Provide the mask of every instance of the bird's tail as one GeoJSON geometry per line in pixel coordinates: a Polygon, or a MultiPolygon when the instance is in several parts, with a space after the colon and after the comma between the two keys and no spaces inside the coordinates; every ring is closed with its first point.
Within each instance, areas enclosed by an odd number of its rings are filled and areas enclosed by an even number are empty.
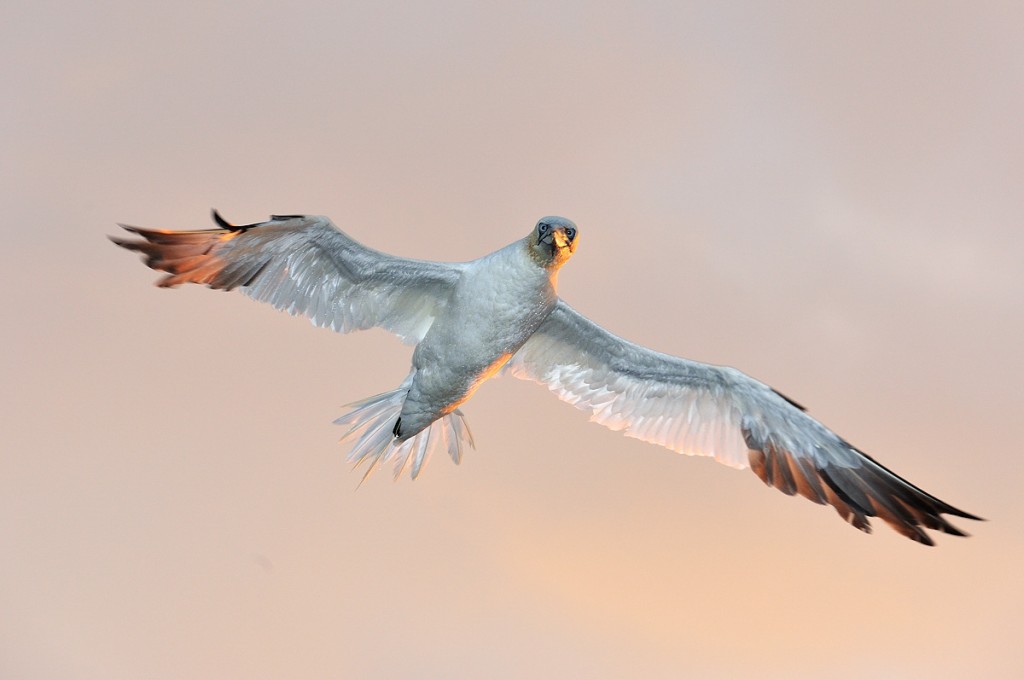
{"type": "Polygon", "coordinates": [[[398,441],[393,432],[408,390],[407,380],[399,389],[377,395],[349,405],[353,410],[335,420],[334,424],[350,426],[349,431],[338,441],[356,440],[346,458],[357,466],[365,462],[369,462],[363,480],[384,463],[393,462],[396,480],[411,463],[410,475],[415,480],[434,449],[445,450],[457,465],[461,462],[464,443],[475,448],[472,436],[460,410],[456,410],[436,420],[418,434],[403,441],[398,441]]]}

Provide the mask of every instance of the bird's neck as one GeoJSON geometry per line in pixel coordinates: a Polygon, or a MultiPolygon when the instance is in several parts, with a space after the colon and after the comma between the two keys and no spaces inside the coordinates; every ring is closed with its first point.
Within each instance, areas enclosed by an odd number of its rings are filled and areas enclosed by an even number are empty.
{"type": "Polygon", "coordinates": [[[547,244],[537,244],[532,235],[522,239],[519,243],[521,248],[524,249],[534,264],[550,273],[553,286],[557,277],[557,272],[568,259],[569,255],[564,249],[552,252],[547,244]]]}

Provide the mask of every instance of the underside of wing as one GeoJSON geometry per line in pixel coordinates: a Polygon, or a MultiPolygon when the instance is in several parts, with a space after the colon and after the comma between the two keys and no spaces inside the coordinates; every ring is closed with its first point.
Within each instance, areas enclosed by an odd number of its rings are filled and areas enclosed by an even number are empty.
{"type": "Polygon", "coordinates": [[[339,230],[328,218],[317,216],[274,216],[265,222],[242,226],[232,225],[214,211],[214,218],[221,228],[195,231],[154,230],[120,225],[141,239],[111,238],[118,245],[144,254],[147,266],[168,273],[158,283],[162,288],[197,282],[223,291],[237,288],[249,296],[295,315],[305,315],[316,325],[344,332],[380,326],[412,344],[420,340],[445,303],[459,278],[464,265],[415,260],[391,256],[363,246],[339,230]]]}
{"type": "Polygon", "coordinates": [[[710,456],[722,463],[735,468],[747,468],[747,447],[741,432],[743,412],[735,397],[735,379],[742,375],[730,368],[711,366],[659,353],[619,338],[584,317],[563,302],[557,307],[534,335],[510,360],[506,370],[513,375],[545,384],[561,399],[589,413],[592,420],[631,437],[654,443],[687,455],[710,456]]]}
{"type": "Polygon", "coordinates": [[[545,384],[561,399],[589,413],[592,420],[630,436],[690,455],[710,456],[727,465],[738,468],[750,467],[765,483],[789,495],[799,494],[815,502],[831,504],[845,520],[863,531],[870,531],[869,517],[878,516],[903,535],[927,545],[933,544],[925,529],[964,535],[940,515],[947,514],[973,519],[979,518],[950,506],[904,480],[837,436],[784,395],[732,368],[707,365],[664,354],[620,339],[561,302],[530,340],[511,359],[506,370],[516,376],[545,384]]]}

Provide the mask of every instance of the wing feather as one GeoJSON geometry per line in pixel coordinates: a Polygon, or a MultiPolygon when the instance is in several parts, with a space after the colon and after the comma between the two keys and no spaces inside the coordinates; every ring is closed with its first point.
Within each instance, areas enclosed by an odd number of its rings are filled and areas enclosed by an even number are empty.
{"type": "Polygon", "coordinates": [[[378,326],[395,333],[406,342],[417,343],[446,303],[465,265],[457,263],[440,263],[395,257],[367,248],[342,232],[325,216],[275,216],[267,222],[243,226],[230,225],[215,212],[213,217],[222,228],[192,231],[153,230],[121,225],[140,239],[111,238],[117,245],[142,253],[148,266],[167,273],[157,284],[165,288],[187,283],[197,283],[224,290],[240,289],[244,294],[289,313],[308,317],[313,324],[343,333],[378,326]]]}
{"type": "Polygon", "coordinates": [[[981,519],[938,500],[887,469],[809,416],[798,403],[733,368],[703,364],[656,352],[614,336],[561,301],[532,338],[513,356],[505,369],[513,375],[545,384],[561,399],[589,413],[592,420],[630,436],[689,455],[709,456],[730,467],[749,468],[765,483],[789,495],[800,495],[816,503],[832,505],[841,517],[859,529],[870,533],[869,517],[879,517],[899,533],[923,544],[933,544],[924,527],[959,536],[964,534],[940,515],[944,514],[981,519]]]}

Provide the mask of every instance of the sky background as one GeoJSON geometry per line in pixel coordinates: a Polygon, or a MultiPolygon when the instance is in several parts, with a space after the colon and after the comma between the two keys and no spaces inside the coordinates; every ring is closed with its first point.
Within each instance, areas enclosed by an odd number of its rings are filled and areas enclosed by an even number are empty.
{"type": "Polygon", "coordinates": [[[0,676],[33,680],[520,677],[1015,678],[1024,676],[1024,514],[1021,433],[1024,369],[1024,12],[1018,2],[687,3],[131,2],[6,1],[0,13],[0,208],[0,283],[5,291],[0,372],[0,676]],[[938,537],[938,548],[923,548],[878,525],[872,537],[853,530],[829,510],[767,488],[753,475],[607,432],[539,386],[506,378],[489,382],[464,409],[479,446],[458,467],[436,458],[415,483],[376,476],[358,490],[331,422],[348,402],[391,389],[406,375],[410,350],[379,330],[342,337],[233,294],[153,288],[154,274],[105,240],[118,222],[176,229],[207,227],[210,207],[243,224],[279,213],[324,214],[369,246],[410,257],[469,260],[523,237],[541,215],[562,214],[580,225],[580,247],[560,276],[561,294],[582,312],[618,334],[656,349],[742,369],[798,400],[832,428],[917,485],[990,522],[958,522],[973,538],[938,537]]]}

